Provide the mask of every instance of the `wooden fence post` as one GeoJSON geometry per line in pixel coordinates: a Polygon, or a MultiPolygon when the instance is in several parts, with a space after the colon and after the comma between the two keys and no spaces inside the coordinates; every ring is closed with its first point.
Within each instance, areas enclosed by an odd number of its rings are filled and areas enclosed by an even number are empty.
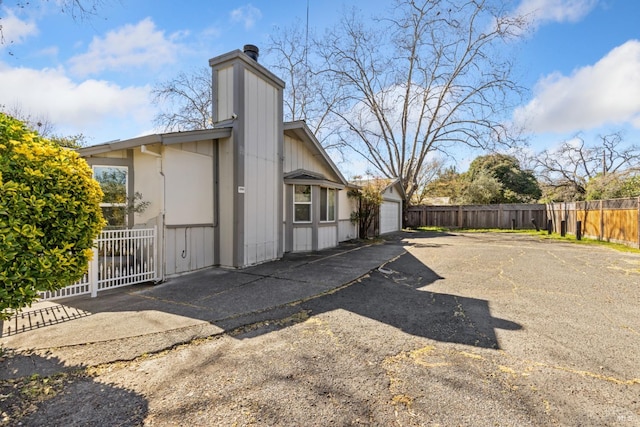
{"type": "Polygon", "coordinates": [[[638,214],[637,221],[638,219],[637,235],[638,247],[640,250],[640,197],[638,197],[638,214]]]}
{"type": "Polygon", "coordinates": [[[600,217],[600,221],[599,240],[604,240],[604,215],[603,200],[599,200],[600,217]]]}

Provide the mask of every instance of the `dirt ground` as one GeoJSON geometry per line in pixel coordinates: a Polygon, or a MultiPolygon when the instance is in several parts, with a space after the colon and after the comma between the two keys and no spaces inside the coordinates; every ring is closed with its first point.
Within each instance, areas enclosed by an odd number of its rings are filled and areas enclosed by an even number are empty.
{"type": "Polygon", "coordinates": [[[295,316],[261,323],[127,362],[118,362],[47,377],[3,382],[0,394],[22,396],[23,402],[4,398],[4,424],[14,426],[18,416],[23,426],[115,425],[308,426],[347,425],[404,426],[640,426],[640,255],[623,253],[605,248],[539,240],[528,236],[503,234],[412,234],[402,241],[407,252],[349,286],[299,304],[295,316]]]}

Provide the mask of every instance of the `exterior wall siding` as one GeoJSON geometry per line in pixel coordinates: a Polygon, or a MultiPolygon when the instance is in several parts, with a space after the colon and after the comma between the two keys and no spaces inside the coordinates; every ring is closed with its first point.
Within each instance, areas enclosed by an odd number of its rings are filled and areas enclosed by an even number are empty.
{"type": "Polygon", "coordinates": [[[201,154],[170,147],[166,147],[164,151],[164,167],[166,194],[166,213],[165,220],[167,225],[179,225],[206,224],[211,225],[213,221],[213,157],[207,154],[201,154]]]}
{"type": "Polygon", "coordinates": [[[213,240],[214,230],[212,226],[201,226],[183,227],[177,226],[175,227],[168,227],[165,231],[165,273],[169,276],[210,267],[214,265],[214,259],[213,240]]]}
{"type": "MultiPolygon", "coordinates": [[[[161,159],[148,154],[143,153],[138,149],[134,151],[134,165],[132,173],[135,173],[135,192],[139,192],[142,196],[141,202],[149,202],[149,206],[143,212],[134,214],[134,225],[139,225],[146,224],[155,225],[158,217],[162,214],[163,206],[162,193],[163,189],[162,176],[160,175],[162,162],[161,159]]],[[[161,147],[156,147],[155,150],[160,152],[161,147]]]]}
{"type": "Polygon", "coordinates": [[[284,172],[286,173],[301,169],[307,170],[313,172],[319,173],[328,178],[333,175],[332,171],[316,159],[305,146],[302,142],[285,134],[284,139],[284,172]]]}
{"type": "Polygon", "coordinates": [[[245,80],[244,179],[244,248],[244,265],[250,265],[279,258],[279,225],[282,220],[279,216],[280,191],[282,187],[279,165],[278,147],[279,143],[278,130],[278,89],[249,70],[245,70],[245,80]]]}
{"type": "Polygon", "coordinates": [[[357,211],[357,201],[347,196],[349,189],[346,188],[338,192],[338,223],[339,221],[338,230],[338,241],[340,242],[356,238],[358,231],[357,224],[351,222],[351,213],[357,211]]]}
{"type": "Polygon", "coordinates": [[[337,238],[337,226],[333,225],[329,226],[320,226],[318,229],[318,250],[337,246],[338,243],[337,238]]]}
{"type": "Polygon", "coordinates": [[[219,185],[219,198],[218,196],[219,208],[218,210],[219,216],[217,223],[219,236],[219,264],[223,266],[229,267],[233,266],[234,229],[233,224],[235,220],[234,207],[234,195],[237,190],[234,185],[234,180],[232,179],[234,172],[234,152],[231,138],[220,142],[219,153],[220,159],[218,163],[220,180],[219,185]]]}
{"type": "Polygon", "coordinates": [[[293,252],[304,252],[313,250],[312,227],[294,227],[293,232],[293,252]]]}
{"type": "Polygon", "coordinates": [[[217,84],[215,92],[217,95],[216,112],[214,120],[219,121],[225,120],[231,118],[234,113],[233,97],[234,95],[233,66],[230,66],[213,72],[217,72],[217,84]]]}

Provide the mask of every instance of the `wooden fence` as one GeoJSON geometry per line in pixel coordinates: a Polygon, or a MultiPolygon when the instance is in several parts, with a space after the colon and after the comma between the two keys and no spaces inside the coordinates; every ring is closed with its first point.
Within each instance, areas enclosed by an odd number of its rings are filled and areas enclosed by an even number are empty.
{"type": "Polygon", "coordinates": [[[418,206],[407,208],[405,226],[410,227],[428,226],[462,228],[534,229],[536,224],[541,230],[551,226],[552,232],[577,235],[579,221],[581,236],[625,244],[632,247],[640,248],[640,198],[629,198],[597,201],[542,204],[463,205],[427,206],[418,206]]]}
{"type": "Polygon", "coordinates": [[[432,206],[416,206],[408,208],[405,225],[411,227],[428,226],[462,228],[531,229],[535,228],[533,221],[541,228],[546,228],[546,204],[499,204],[497,205],[454,205],[432,206]]]}
{"type": "Polygon", "coordinates": [[[553,221],[553,232],[562,233],[563,222],[568,234],[576,234],[578,230],[578,222],[580,222],[581,235],[586,237],[619,243],[634,247],[640,248],[640,198],[621,199],[560,203],[552,203],[547,205],[547,217],[553,221]]]}

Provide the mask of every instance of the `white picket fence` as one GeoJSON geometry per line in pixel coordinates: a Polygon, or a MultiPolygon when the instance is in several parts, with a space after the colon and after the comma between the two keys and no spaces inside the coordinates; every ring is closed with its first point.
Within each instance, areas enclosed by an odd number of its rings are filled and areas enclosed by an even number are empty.
{"type": "Polygon", "coordinates": [[[157,280],[156,268],[157,260],[157,227],[146,229],[107,230],[102,231],[96,241],[92,260],[89,264],[89,269],[82,279],[75,283],[53,292],[48,291],[41,294],[41,300],[51,300],[89,294],[93,297],[100,291],[157,280]]]}

